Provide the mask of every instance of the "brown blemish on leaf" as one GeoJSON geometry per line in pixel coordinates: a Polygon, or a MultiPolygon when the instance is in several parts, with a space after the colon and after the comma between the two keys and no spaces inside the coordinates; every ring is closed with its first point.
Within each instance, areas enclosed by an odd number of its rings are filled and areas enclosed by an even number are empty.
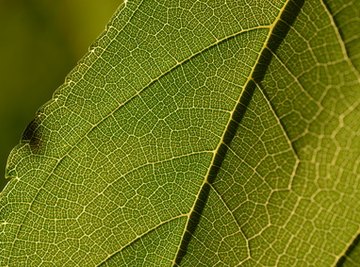
{"type": "Polygon", "coordinates": [[[22,138],[22,142],[24,143],[28,143],[32,152],[36,154],[39,150],[41,146],[42,142],[42,130],[41,121],[39,117],[37,117],[33,120],[32,120],[23,133],[22,138]]]}

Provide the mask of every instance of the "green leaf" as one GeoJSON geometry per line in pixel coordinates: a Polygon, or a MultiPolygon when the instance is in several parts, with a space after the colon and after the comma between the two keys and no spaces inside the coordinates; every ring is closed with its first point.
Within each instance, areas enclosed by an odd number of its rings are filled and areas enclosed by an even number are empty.
{"type": "Polygon", "coordinates": [[[47,104],[43,106],[24,133],[22,141],[12,152],[8,160],[7,177],[12,179],[0,196],[0,266],[232,266],[328,266],[360,261],[355,255],[360,222],[360,178],[359,174],[360,150],[360,74],[359,20],[360,2],[350,1],[178,1],[157,2],[128,0],[116,13],[105,31],[47,104]]]}

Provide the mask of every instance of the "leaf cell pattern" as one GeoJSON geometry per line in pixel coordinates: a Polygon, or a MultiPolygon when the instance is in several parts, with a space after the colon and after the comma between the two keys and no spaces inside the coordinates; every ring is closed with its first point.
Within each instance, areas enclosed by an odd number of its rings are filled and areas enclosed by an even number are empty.
{"type": "Polygon", "coordinates": [[[118,10],[104,32],[90,48],[88,53],[69,75],[50,101],[40,109],[9,157],[6,174],[11,180],[0,196],[0,266],[330,266],[357,263],[356,254],[348,252],[360,232],[360,197],[359,167],[360,155],[359,121],[360,115],[359,33],[353,30],[360,27],[360,1],[150,1],[128,0],[118,10]]]}

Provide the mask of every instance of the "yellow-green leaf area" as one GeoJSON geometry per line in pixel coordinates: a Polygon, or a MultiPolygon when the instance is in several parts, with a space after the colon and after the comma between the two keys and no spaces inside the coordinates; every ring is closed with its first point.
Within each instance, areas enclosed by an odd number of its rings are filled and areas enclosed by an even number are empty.
{"type": "Polygon", "coordinates": [[[0,196],[0,265],[5,266],[330,266],[356,262],[356,252],[360,221],[359,197],[360,185],[359,169],[360,155],[359,121],[360,117],[360,78],[357,61],[360,52],[353,40],[359,37],[349,29],[359,24],[346,14],[360,11],[358,4],[345,1],[340,5],[331,1],[129,1],[119,8],[105,30],[50,100],[41,108],[25,131],[19,145],[13,149],[8,161],[7,176],[11,180],[0,196]]]}

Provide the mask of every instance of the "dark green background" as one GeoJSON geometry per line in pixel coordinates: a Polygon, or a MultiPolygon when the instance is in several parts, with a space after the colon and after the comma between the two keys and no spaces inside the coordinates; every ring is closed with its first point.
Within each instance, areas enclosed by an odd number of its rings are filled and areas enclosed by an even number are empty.
{"type": "Polygon", "coordinates": [[[103,30],[107,22],[122,1],[116,0],[0,0],[0,101],[0,123],[1,127],[0,136],[0,191],[5,184],[4,174],[7,157],[12,147],[18,143],[23,131],[34,116],[37,109],[51,98],[52,94],[57,87],[62,84],[67,73],[74,67],[76,63],[86,52],[88,47],[92,42],[103,30]]]}

